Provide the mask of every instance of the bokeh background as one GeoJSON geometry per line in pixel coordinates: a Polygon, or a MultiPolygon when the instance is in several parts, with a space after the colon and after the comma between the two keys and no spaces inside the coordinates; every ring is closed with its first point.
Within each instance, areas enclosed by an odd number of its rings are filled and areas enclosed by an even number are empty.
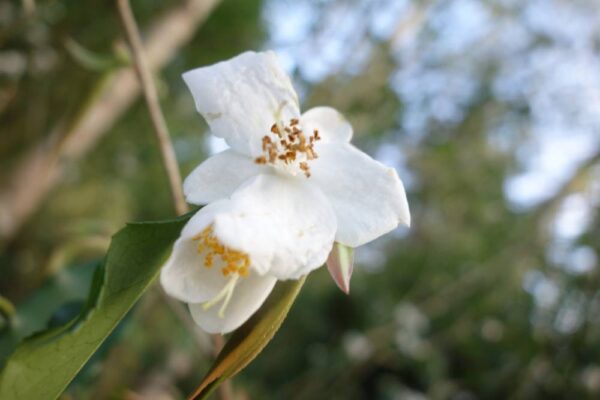
{"type": "MultiPolygon", "coordinates": [[[[179,75],[188,69],[226,59],[248,49],[275,49],[293,79],[304,106],[331,105],[343,112],[355,127],[354,144],[378,159],[397,168],[407,188],[414,223],[358,250],[350,297],[340,293],[324,268],[311,274],[281,331],[256,361],[233,381],[239,399],[547,399],[600,398],[600,221],[600,8],[596,0],[314,0],[242,0],[132,1],[155,70],[161,99],[183,175],[224,144],[210,137],[179,75]]],[[[112,234],[129,221],[173,217],[169,189],[148,116],[131,72],[114,4],[109,1],[0,1],[0,310],[13,321],[0,323],[0,360],[4,360],[19,338],[72,317],[84,302],[93,270],[102,258],[112,234]]],[[[154,288],[147,293],[67,390],[64,399],[181,399],[195,387],[209,365],[208,337],[191,327],[184,309],[154,288]]]]}

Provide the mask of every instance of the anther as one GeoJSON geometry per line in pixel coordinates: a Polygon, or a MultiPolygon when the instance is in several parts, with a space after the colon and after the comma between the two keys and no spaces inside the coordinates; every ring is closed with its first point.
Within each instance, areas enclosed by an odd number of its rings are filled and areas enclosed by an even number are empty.
{"type": "Polygon", "coordinates": [[[272,125],[270,131],[279,138],[274,140],[269,135],[265,135],[262,139],[262,149],[264,154],[254,159],[257,164],[275,164],[279,162],[289,165],[290,163],[295,162],[298,158],[303,161],[298,165],[306,177],[310,177],[310,169],[308,163],[306,162],[317,158],[318,156],[314,149],[315,142],[321,139],[318,130],[314,129],[312,135],[305,135],[300,126],[300,120],[296,118],[289,119],[289,125],[285,125],[281,120],[272,125]],[[284,131],[286,135],[281,135],[284,131]]]}
{"type": "Polygon", "coordinates": [[[197,248],[199,254],[204,254],[204,258],[203,263],[205,268],[210,268],[214,265],[215,257],[219,257],[225,265],[222,269],[222,273],[225,277],[231,274],[237,274],[241,276],[247,276],[250,264],[249,256],[245,253],[225,247],[213,234],[213,225],[211,224],[200,233],[191,239],[200,241],[197,248]]]}

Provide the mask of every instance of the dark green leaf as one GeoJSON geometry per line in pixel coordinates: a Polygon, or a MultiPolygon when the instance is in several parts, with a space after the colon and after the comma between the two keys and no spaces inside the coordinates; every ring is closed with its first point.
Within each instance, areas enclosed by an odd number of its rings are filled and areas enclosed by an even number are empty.
{"type": "Polygon", "coordinates": [[[94,277],[88,301],[81,315],[64,326],[48,330],[33,336],[23,341],[8,360],[6,366],[0,375],[0,399],[22,400],[37,399],[56,399],[81,368],[153,281],[179,232],[187,220],[187,216],[172,221],[130,224],[114,236],[103,267],[98,270],[94,277]]]}
{"type": "Polygon", "coordinates": [[[248,365],[265,347],[280,327],[297,296],[305,280],[304,277],[296,281],[287,281],[279,282],[261,308],[243,325],[233,333],[218,356],[213,365],[194,394],[189,398],[196,400],[206,399],[223,381],[235,375],[248,365]]]}

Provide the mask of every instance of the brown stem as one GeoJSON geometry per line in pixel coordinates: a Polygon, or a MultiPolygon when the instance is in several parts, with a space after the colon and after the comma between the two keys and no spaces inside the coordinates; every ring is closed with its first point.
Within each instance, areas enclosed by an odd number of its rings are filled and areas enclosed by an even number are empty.
{"type": "MultiPolygon", "coordinates": [[[[132,51],[134,66],[141,85],[146,103],[158,141],[165,168],[168,176],[176,212],[182,214],[188,211],[182,188],[182,183],[174,151],[166,123],[158,99],[157,91],[149,68],[145,59],[143,46],[136,22],[128,0],[116,0],[120,18],[125,30],[128,42],[132,51]]],[[[220,400],[229,400],[233,398],[231,383],[228,381],[223,384],[219,390],[220,400]]],[[[222,335],[213,335],[213,341],[216,355],[221,350],[224,341],[222,335]]]]}
{"type": "Polygon", "coordinates": [[[147,64],[139,31],[128,0],[116,0],[120,18],[125,30],[128,42],[132,52],[134,66],[142,88],[143,93],[158,142],[162,157],[164,166],[166,170],[170,186],[176,212],[183,215],[188,209],[182,189],[182,182],[176,158],[164,116],[160,107],[157,92],[151,72],[147,64]]]}

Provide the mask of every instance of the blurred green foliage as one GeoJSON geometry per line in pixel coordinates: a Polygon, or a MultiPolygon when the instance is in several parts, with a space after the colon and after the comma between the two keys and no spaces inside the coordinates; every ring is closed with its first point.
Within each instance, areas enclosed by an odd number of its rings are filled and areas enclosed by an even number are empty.
{"type": "MultiPolygon", "coordinates": [[[[67,310],[57,315],[57,321],[50,320],[50,329],[27,337],[7,360],[0,376],[0,397],[17,399],[44,398],[57,398],[133,306],[153,283],[170,249],[190,216],[186,215],[177,219],[150,223],[129,224],[115,235],[103,264],[96,268],[85,304],[75,309],[75,313],[70,312],[71,304],[67,304],[67,310]]],[[[14,319],[22,319],[19,312],[14,319]]]]}
{"type": "MultiPolygon", "coordinates": [[[[239,398],[276,399],[532,399],[594,398],[600,397],[600,311],[598,255],[600,248],[600,225],[595,202],[580,233],[569,242],[570,249],[584,248],[595,256],[593,266],[583,273],[575,273],[549,255],[562,245],[553,234],[561,208],[573,195],[589,195],[598,182],[597,160],[581,165],[545,200],[526,207],[517,206],[507,197],[506,181],[523,168],[523,158],[534,158],[538,149],[526,147],[533,133],[534,110],[522,100],[508,101],[494,94],[493,79],[502,72],[493,54],[466,73],[477,89],[456,120],[429,119],[416,139],[405,131],[402,118],[412,105],[392,87],[402,63],[392,56],[396,44],[391,40],[364,34],[372,49],[359,69],[345,71],[343,63],[321,79],[308,78],[300,67],[325,55],[304,52],[293,73],[307,105],[329,104],[341,110],[355,126],[355,143],[373,155],[401,154],[397,163],[408,190],[414,225],[358,250],[350,297],[341,293],[323,269],[311,274],[282,329],[258,359],[233,382],[239,398]],[[520,121],[504,133],[496,129],[504,116],[520,121]]],[[[64,178],[17,234],[0,242],[0,293],[30,318],[35,330],[43,327],[61,304],[84,299],[91,277],[87,266],[102,258],[110,236],[128,221],[158,219],[173,216],[168,187],[146,110],[139,100],[84,159],[66,164],[64,178]]],[[[10,177],[24,153],[51,136],[53,127],[70,122],[108,70],[100,72],[81,62],[65,44],[71,41],[103,60],[119,59],[113,44],[122,34],[111,2],[37,1],[35,14],[25,17],[19,2],[0,3],[0,188],[10,177]]],[[[187,325],[184,317],[154,289],[148,293],[67,390],[63,398],[157,398],[162,395],[181,399],[195,388],[210,364],[205,349],[207,338],[187,325]]],[[[157,77],[162,103],[184,176],[208,154],[208,134],[179,75],[186,70],[228,58],[245,50],[264,47],[272,38],[269,6],[292,7],[289,1],[224,0],[201,26],[194,37],[157,77]]],[[[319,18],[338,14],[340,31],[346,23],[342,7],[382,6],[387,2],[314,1],[319,10],[311,35],[317,35],[330,25],[319,18]]],[[[131,2],[142,29],[179,2],[135,1],[131,2]]],[[[452,61],[431,56],[429,67],[453,69],[471,56],[462,52],[452,61]]],[[[523,57],[560,39],[539,33],[523,52],[523,57]]],[[[489,2],[493,19],[500,20],[510,13],[498,2],[489,2]]],[[[15,342],[0,335],[0,355],[10,351],[15,342]]],[[[425,15],[425,38],[436,35],[425,15]]],[[[424,44],[416,53],[433,50],[424,44]]],[[[580,4],[584,14],[588,1],[580,4]]]]}

